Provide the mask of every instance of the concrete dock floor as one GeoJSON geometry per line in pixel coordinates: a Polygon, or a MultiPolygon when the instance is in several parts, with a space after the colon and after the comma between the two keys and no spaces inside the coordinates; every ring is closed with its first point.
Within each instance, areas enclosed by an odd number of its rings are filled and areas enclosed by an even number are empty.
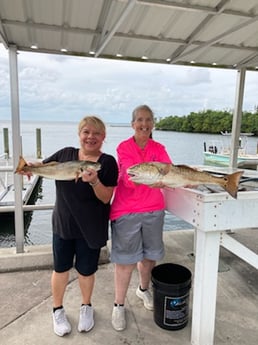
{"type": "MultiPolygon", "coordinates": [[[[0,273],[0,345],[7,345],[83,344],[92,345],[99,344],[126,345],[152,345],[157,344],[186,345],[191,344],[191,310],[193,289],[190,290],[190,299],[189,322],[183,329],[175,331],[162,329],[153,322],[153,312],[146,310],[135,294],[138,282],[137,272],[134,272],[126,300],[127,318],[127,329],[121,332],[114,331],[111,324],[111,317],[114,295],[113,272],[113,264],[109,263],[101,264],[96,275],[96,281],[92,303],[95,311],[95,327],[89,333],[78,333],[77,328],[79,309],[81,303],[76,272],[72,269],[71,278],[66,292],[64,304],[66,311],[73,328],[71,334],[64,337],[59,337],[54,334],[52,324],[52,300],[50,286],[51,269],[48,264],[51,253],[49,248],[45,250],[40,246],[38,250],[23,255],[29,258],[28,262],[21,254],[10,254],[10,250],[0,250],[0,266],[2,273],[0,273]],[[15,266],[15,260],[18,271],[8,272],[8,261],[13,271],[15,266]],[[25,263],[29,263],[26,270],[25,263]],[[37,269],[33,269],[34,262],[37,269]]],[[[221,248],[219,270],[214,345],[256,345],[258,337],[258,271],[225,249],[221,248]]],[[[194,234],[193,230],[163,232],[166,249],[166,256],[162,262],[173,262],[189,268],[194,275],[193,242],[194,234]]],[[[244,229],[230,235],[258,254],[258,229],[244,229]]]]}

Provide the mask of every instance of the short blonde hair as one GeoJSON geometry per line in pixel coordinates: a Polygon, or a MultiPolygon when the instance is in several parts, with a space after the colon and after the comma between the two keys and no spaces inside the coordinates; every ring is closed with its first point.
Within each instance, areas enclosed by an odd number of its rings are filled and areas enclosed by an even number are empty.
{"type": "Polygon", "coordinates": [[[84,126],[85,127],[87,125],[91,125],[93,126],[102,133],[105,134],[106,134],[106,127],[104,123],[99,117],[95,116],[86,116],[79,122],[78,129],[79,134],[84,126]]]}

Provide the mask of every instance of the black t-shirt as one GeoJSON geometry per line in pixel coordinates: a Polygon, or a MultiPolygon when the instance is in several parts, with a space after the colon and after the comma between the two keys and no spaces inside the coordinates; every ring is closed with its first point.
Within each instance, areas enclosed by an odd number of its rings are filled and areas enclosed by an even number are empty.
{"type": "MultiPolygon", "coordinates": [[[[87,182],[83,182],[80,177],[77,182],[75,180],[67,181],[55,181],[56,187],[56,200],[53,212],[52,219],[53,232],[58,234],[61,238],[66,239],[84,238],[91,248],[100,248],[106,245],[108,237],[108,227],[109,221],[110,203],[105,204],[97,198],[92,187],[87,182]]],[[[101,164],[101,168],[98,172],[98,179],[106,186],[117,186],[118,169],[116,161],[114,157],[103,152],[97,161],[101,164]]],[[[62,162],[78,160],[79,148],[67,147],[58,151],[43,161],[45,163],[53,161],[62,162]]]]}

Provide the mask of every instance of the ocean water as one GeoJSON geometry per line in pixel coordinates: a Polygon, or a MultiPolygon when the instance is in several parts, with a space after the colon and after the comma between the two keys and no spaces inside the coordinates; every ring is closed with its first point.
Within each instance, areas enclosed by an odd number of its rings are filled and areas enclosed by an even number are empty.
{"type": "MultiPolygon", "coordinates": [[[[22,122],[21,126],[22,146],[23,156],[30,161],[36,156],[36,129],[40,127],[41,131],[42,155],[46,157],[64,146],[73,146],[78,147],[77,123],[69,122],[22,122]]],[[[200,165],[203,164],[203,146],[205,141],[218,140],[221,136],[216,135],[155,131],[153,131],[153,138],[166,146],[168,152],[172,159],[174,164],[200,165]]],[[[52,210],[39,210],[25,214],[25,244],[46,244],[51,243],[51,234],[52,236],[51,224],[52,210]]],[[[103,151],[111,154],[116,157],[116,148],[118,143],[132,135],[134,131],[128,126],[123,126],[107,125],[107,134],[105,142],[103,144],[103,151]]],[[[54,203],[55,197],[55,186],[53,180],[42,179],[33,197],[36,204],[45,204],[54,203]]],[[[15,245],[15,238],[12,217],[1,218],[0,229],[0,247],[7,247],[15,245]]],[[[165,218],[164,231],[169,231],[177,229],[188,229],[193,227],[191,225],[173,215],[167,212],[165,218]]],[[[12,136],[10,122],[2,122],[0,130],[0,153],[4,152],[3,141],[3,128],[9,128],[9,138],[10,152],[12,152],[12,144],[11,140],[12,136]]],[[[257,142],[257,138],[250,137],[250,143],[251,147],[256,148],[257,142]]]]}

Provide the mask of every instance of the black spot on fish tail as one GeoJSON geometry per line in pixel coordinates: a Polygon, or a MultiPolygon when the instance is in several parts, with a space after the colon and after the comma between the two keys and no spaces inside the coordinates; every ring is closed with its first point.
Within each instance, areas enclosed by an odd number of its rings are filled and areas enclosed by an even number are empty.
{"type": "Polygon", "coordinates": [[[225,182],[224,186],[223,184],[222,186],[233,198],[237,199],[237,195],[239,182],[241,177],[243,173],[243,171],[239,171],[232,174],[228,175],[223,178],[225,182]]]}

